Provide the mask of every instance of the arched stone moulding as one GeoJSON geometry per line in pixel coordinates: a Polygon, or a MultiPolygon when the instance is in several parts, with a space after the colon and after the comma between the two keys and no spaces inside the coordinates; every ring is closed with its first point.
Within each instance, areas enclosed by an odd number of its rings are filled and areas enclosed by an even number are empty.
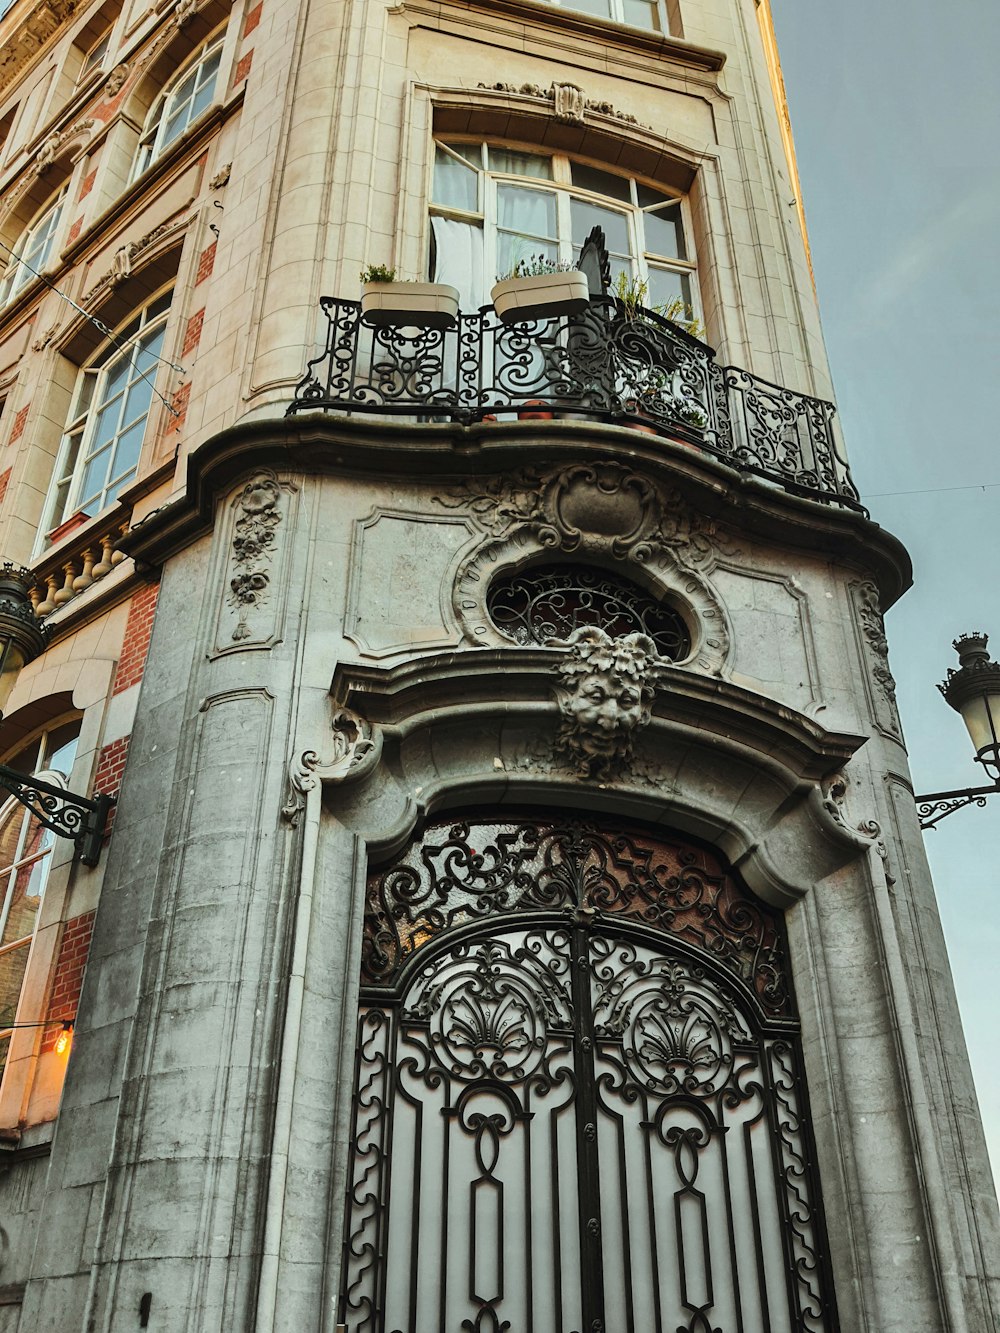
{"type": "Polygon", "coordinates": [[[717,847],[762,899],[782,909],[794,904],[814,884],[868,851],[873,840],[852,829],[823,784],[843,769],[865,738],[827,731],[810,718],[744,689],[685,670],[664,667],[650,723],[638,737],[626,770],[606,781],[578,777],[555,749],[560,716],[552,691],[564,649],[513,648],[436,653],[394,666],[344,665],[337,668],[332,691],[367,738],[380,734],[381,756],[373,746],[350,788],[341,787],[342,773],[324,777],[323,741],[314,775],[328,787],[326,810],[365,841],[375,863],[399,851],[421,819],[452,808],[536,804],[617,814],[691,834],[717,847]]]}
{"type": "Polygon", "coordinates": [[[734,551],[723,529],[692,511],[678,492],[660,488],[648,477],[624,465],[611,461],[579,464],[543,472],[532,469],[494,479],[477,479],[436,499],[441,506],[469,513],[487,534],[461,564],[454,585],[453,608],[469,643],[492,646],[509,642],[493,625],[485,604],[490,581],[498,572],[513,572],[540,559],[565,556],[580,564],[605,567],[644,587],[682,612],[691,632],[692,648],[685,665],[712,675],[721,675],[730,656],[731,638],[724,609],[706,574],[715,562],[717,550],[734,551]]]}

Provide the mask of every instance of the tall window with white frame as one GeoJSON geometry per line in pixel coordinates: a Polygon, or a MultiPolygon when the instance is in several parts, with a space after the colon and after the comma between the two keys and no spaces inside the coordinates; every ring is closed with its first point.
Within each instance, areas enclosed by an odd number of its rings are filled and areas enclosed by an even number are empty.
{"type": "Polygon", "coordinates": [[[137,178],[209,108],[214,100],[222,52],[222,38],[218,37],[202,46],[194,57],[163,89],[154,102],[147,117],[132,173],[133,179],[137,178]]]}
{"type": "Polygon", "coordinates": [[[41,272],[51,255],[62,217],[67,191],[66,184],[46,202],[6,255],[6,269],[0,283],[0,306],[8,304],[34,276],[41,272]]]}
{"type": "MultiPolygon", "coordinates": [[[[0,1077],[4,1071],[16,1022],[40,1021],[41,1015],[20,1013],[20,1000],[49,871],[55,835],[43,827],[26,808],[11,797],[0,811],[0,1077]]],[[[55,785],[68,786],[79,734],[79,722],[71,722],[43,733],[6,762],[24,775],[32,774],[55,785]]]]}
{"type": "Polygon", "coordinates": [[[636,180],[561,155],[449,140],[436,142],[431,211],[432,237],[432,272],[435,279],[458,287],[465,309],[482,305],[495,278],[509,272],[518,261],[537,254],[554,261],[573,261],[594,225],[604,228],[613,275],[648,284],[647,304],[668,307],[677,300],[697,314],[696,267],[686,217],[686,199],[636,180]]]}
{"type": "Polygon", "coordinates": [[[114,502],[122,489],[136,476],[152,403],[172,293],[167,291],[148,304],[80,371],[70,413],[52,477],[37,544],[40,551],[67,519],[79,513],[91,518],[114,502]]]}

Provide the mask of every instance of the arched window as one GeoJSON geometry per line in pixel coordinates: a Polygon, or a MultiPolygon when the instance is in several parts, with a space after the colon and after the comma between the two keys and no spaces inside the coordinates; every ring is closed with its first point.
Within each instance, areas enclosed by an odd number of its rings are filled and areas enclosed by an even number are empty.
{"type": "Polygon", "coordinates": [[[165,86],[153,103],[145,125],[133,171],[133,180],[146,170],[211,104],[214,98],[222,51],[222,37],[205,44],[189,64],[165,86]]]}
{"type": "Polygon", "coordinates": [[[80,511],[91,517],[114,502],[122,488],[135,477],[147,426],[172,293],[166,292],[149,303],[80,371],[69,417],[48,494],[41,530],[46,535],[57,529],[66,519],[80,511]]]}
{"type": "Polygon", "coordinates": [[[604,228],[613,275],[648,284],[648,306],[669,306],[675,301],[696,309],[695,265],[682,199],[645,184],[557,154],[509,149],[491,144],[436,141],[432,197],[433,277],[458,287],[467,308],[483,303],[496,277],[508,273],[519,260],[536,254],[555,261],[573,261],[594,225],[604,228]]]}
{"type": "MultiPolygon", "coordinates": [[[[12,797],[0,811],[0,1077],[5,1067],[29,955],[50,866],[54,836],[23,806],[12,797]]],[[[68,785],[77,745],[79,723],[72,722],[45,732],[6,762],[24,774],[33,774],[54,785],[68,785]]]]}
{"type": "Polygon", "coordinates": [[[554,817],[485,818],[435,823],[385,871],[368,879],[340,1319],[347,1333],[436,1329],[710,1333],[831,1333],[837,1328],[783,924],[706,850],[634,828],[554,817]]]}
{"type": "Polygon", "coordinates": [[[546,644],[553,640],[563,640],[579,628],[595,625],[614,638],[637,632],[651,636],[661,657],[671,661],[682,661],[691,651],[691,634],[681,614],[671,606],[655,598],[641,588],[602,569],[567,564],[535,565],[494,579],[487,594],[487,607],[491,620],[502,634],[520,644],[546,644]]]}
{"type": "Polygon", "coordinates": [[[52,251],[61,220],[67,189],[65,184],[41,209],[13,246],[7,258],[7,267],[0,285],[0,307],[11,300],[46,264],[52,251]]]}

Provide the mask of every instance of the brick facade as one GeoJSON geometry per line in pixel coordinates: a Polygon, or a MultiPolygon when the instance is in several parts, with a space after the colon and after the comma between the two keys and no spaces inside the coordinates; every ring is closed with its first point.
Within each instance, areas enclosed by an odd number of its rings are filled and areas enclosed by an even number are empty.
{"type": "Polygon", "coordinates": [[[250,71],[253,54],[253,49],[241,57],[236,67],[232,83],[234,88],[246,79],[250,71]]]}
{"type": "Polygon", "coordinates": [[[95,912],[91,911],[67,921],[64,926],[46,1018],[53,1026],[45,1030],[41,1048],[43,1052],[52,1052],[63,1022],[75,1020],[92,936],[95,912]]]}
{"type": "Polygon", "coordinates": [[[259,0],[255,7],[250,10],[247,14],[242,35],[245,40],[255,29],[259,25],[263,6],[263,0],[259,0]]]}
{"type": "Polygon", "coordinates": [[[186,356],[197,347],[200,340],[205,317],[205,309],[204,307],[188,318],[181,353],[182,357],[186,356]]]}
{"type": "Polygon", "coordinates": [[[159,587],[159,584],[149,584],[136,591],[131,601],[121,656],[118,663],[112,694],[118,694],[141,680],[148,650],[159,587]]]}
{"type": "Polygon", "coordinates": [[[0,504],[5,497],[11,476],[12,468],[7,468],[0,476],[0,504]]]}
{"type": "Polygon", "coordinates": [[[27,404],[20,409],[15,417],[9,441],[10,444],[15,443],[20,437],[24,430],[28,414],[31,404],[27,404]]]}
{"type": "Polygon", "coordinates": [[[195,280],[196,286],[209,277],[213,271],[217,247],[217,242],[213,241],[200,255],[195,280]]]}

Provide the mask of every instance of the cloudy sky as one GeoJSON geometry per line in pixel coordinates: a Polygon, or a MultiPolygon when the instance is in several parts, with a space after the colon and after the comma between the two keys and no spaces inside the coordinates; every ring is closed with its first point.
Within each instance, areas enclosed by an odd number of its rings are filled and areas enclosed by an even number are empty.
{"type": "MultiPolygon", "coordinates": [[[[998,361],[1000,317],[1000,183],[996,134],[1000,125],[1000,6],[993,0],[849,0],[772,0],[795,138],[826,339],[853,473],[874,519],[904,540],[913,558],[915,586],[887,616],[891,658],[918,793],[982,784],[964,728],[933,687],[956,658],[950,640],[974,628],[991,632],[994,656],[1000,657],[1000,453],[998,361]]],[[[926,837],[996,1177],[1000,1171],[1000,794],[984,809],[959,810],[926,837]]]]}

